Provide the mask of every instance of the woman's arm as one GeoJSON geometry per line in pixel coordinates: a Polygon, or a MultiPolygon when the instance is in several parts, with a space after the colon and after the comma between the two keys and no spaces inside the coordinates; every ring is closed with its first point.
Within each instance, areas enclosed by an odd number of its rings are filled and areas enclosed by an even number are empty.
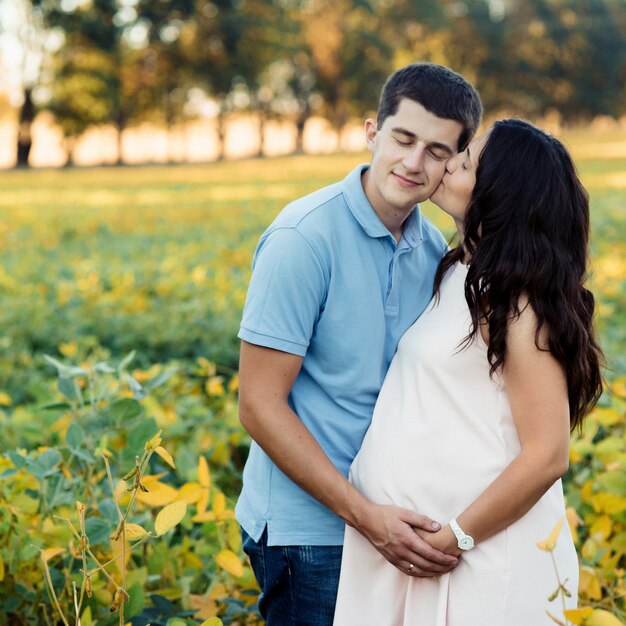
{"type": "MultiPolygon", "coordinates": [[[[473,537],[476,545],[515,522],[530,510],[553,484],[568,469],[570,424],[567,385],[564,370],[547,349],[547,335],[542,328],[539,339],[540,350],[534,345],[538,319],[530,306],[524,306],[520,316],[509,324],[507,331],[507,347],[504,367],[502,373],[522,451],[472,504],[457,515],[456,519],[462,530],[473,537]]],[[[435,547],[447,553],[457,555],[461,552],[450,526],[446,525],[438,533],[422,536],[435,547]]]]}

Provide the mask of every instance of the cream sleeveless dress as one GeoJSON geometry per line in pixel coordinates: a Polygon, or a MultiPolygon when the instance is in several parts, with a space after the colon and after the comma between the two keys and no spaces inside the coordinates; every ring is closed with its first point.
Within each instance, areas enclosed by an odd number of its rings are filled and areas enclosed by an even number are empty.
{"type": "MultiPolygon", "coordinates": [[[[351,480],[368,499],[379,504],[395,504],[425,515],[444,524],[462,512],[489,485],[521,450],[505,389],[498,379],[490,379],[485,343],[479,337],[464,350],[457,348],[470,328],[470,317],[463,290],[468,268],[460,263],[448,270],[442,283],[439,304],[433,300],[425,312],[401,339],[375,407],[373,420],[351,469],[351,480]]],[[[558,585],[550,555],[535,545],[548,537],[559,519],[565,516],[562,486],[559,479],[527,514],[503,531],[464,553],[455,570],[432,580],[410,577],[392,566],[355,530],[347,526],[334,625],[344,626],[555,626],[545,610],[563,619],[562,597],[547,601],[558,585]]],[[[575,608],[578,584],[578,561],[568,525],[564,522],[554,554],[561,579],[573,596],[566,603],[567,608],[575,608]]]]}

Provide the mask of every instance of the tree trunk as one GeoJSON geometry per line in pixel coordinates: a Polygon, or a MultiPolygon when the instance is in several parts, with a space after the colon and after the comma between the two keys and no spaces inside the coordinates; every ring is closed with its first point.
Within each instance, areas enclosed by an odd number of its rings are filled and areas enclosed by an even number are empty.
{"type": "Polygon", "coordinates": [[[119,111],[117,115],[115,120],[115,124],[117,131],[117,159],[115,165],[120,166],[125,164],[123,156],[123,133],[127,126],[128,118],[124,111],[119,111]]]}
{"type": "Polygon", "coordinates": [[[64,167],[74,167],[74,158],[73,154],[76,143],[76,137],[71,137],[69,136],[65,138],[65,143],[66,153],[67,157],[65,162],[64,167]]]}
{"type": "Polygon", "coordinates": [[[218,149],[218,153],[217,160],[219,161],[224,160],[225,156],[225,148],[226,128],[225,119],[226,115],[224,110],[221,105],[218,114],[217,119],[218,149]]]}
{"type": "Polygon", "coordinates": [[[265,144],[266,122],[266,118],[265,111],[261,107],[258,112],[259,120],[259,124],[258,128],[259,134],[259,146],[257,156],[261,158],[265,157],[265,144]]]}
{"type": "Polygon", "coordinates": [[[16,167],[21,168],[29,167],[29,157],[32,146],[32,126],[35,116],[35,108],[32,99],[32,89],[26,88],[24,95],[24,101],[20,110],[17,143],[17,155],[16,167]]]}

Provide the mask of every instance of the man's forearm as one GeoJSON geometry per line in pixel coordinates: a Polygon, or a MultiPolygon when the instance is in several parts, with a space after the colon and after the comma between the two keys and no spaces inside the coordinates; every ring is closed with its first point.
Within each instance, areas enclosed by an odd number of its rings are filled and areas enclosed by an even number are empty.
{"type": "Polygon", "coordinates": [[[251,436],[268,455],[278,468],[295,483],[351,526],[359,526],[359,521],[365,514],[370,504],[336,468],[313,436],[299,418],[286,403],[281,406],[277,404],[262,410],[250,407],[240,406],[240,414],[242,423],[251,436]]]}

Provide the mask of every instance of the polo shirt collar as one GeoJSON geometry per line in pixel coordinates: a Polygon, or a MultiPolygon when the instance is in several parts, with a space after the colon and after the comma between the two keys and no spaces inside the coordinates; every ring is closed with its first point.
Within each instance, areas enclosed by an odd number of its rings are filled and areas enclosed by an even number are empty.
{"type": "MultiPolygon", "coordinates": [[[[362,174],[365,169],[369,168],[369,164],[361,164],[351,171],[342,182],[342,190],[350,211],[366,233],[373,238],[392,236],[374,210],[366,196],[361,181],[362,174]]],[[[403,237],[411,247],[416,247],[422,239],[422,218],[418,204],[404,223],[403,237]]]]}

